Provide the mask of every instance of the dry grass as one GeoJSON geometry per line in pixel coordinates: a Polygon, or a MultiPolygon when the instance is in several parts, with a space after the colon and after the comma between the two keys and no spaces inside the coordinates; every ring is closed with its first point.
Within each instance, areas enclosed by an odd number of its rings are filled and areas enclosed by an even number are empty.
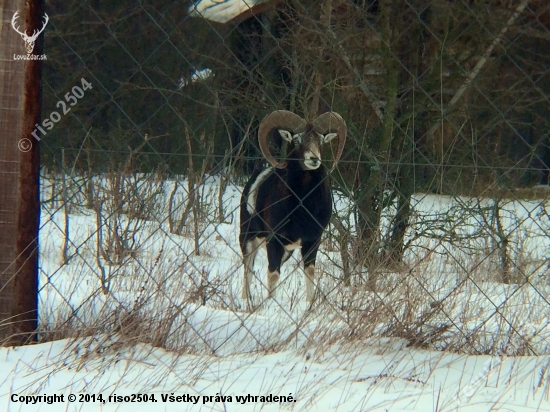
{"type": "MultiPolygon", "coordinates": [[[[530,355],[550,352],[548,311],[543,276],[547,268],[538,255],[529,252],[531,233],[517,229],[511,233],[508,253],[516,282],[508,285],[498,283],[502,278],[501,267],[491,238],[493,231],[477,231],[475,236],[464,236],[453,226],[455,238],[439,235],[418,216],[416,230],[426,236],[423,247],[410,246],[402,265],[383,265],[377,271],[377,286],[374,292],[369,286],[367,273],[353,273],[348,286],[342,279],[340,244],[331,237],[325,240],[318,266],[320,276],[318,298],[312,307],[305,307],[303,273],[298,262],[291,259],[283,271],[278,300],[267,301],[262,271],[258,270],[253,286],[254,302],[251,309],[239,298],[242,272],[235,234],[221,231],[225,226],[216,223],[200,222],[201,233],[180,237],[169,233],[166,214],[174,212],[152,195],[155,207],[144,206],[141,198],[139,207],[148,209],[147,223],[139,235],[139,252],[122,260],[118,265],[104,265],[109,273],[103,274],[97,258],[97,244],[93,234],[98,228],[89,227],[86,236],[72,237],[71,242],[75,255],[62,267],[45,266],[41,289],[41,341],[106,335],[115,347],[127,348],[141,343],[182,353],[276,352],[291,348],[304,350],[325,348],[335,344],[358,342],[381,336],[406,340],[411,347],[475,354],[511,354],[530,355]],[[107,275],[110,286],[106,291],[103,280],[107,275]],[[486,234],[487,239],[479,238],[478,234],[486,234]],[[198,243],[201,253],[196,255],[198,243]]],[[[485,213],[482,209],[459,204],[452,212],[432,213],[430,221],[458,222],[468,228],[480,221],[468,222],[475,213],[485,213]]],[[[133,184],[145,193],[160,193],[163,185],[156,180],[145,177],[142,184],[136,180],[133,184]]],[[[502,203],[503,216],[519,228],[521,218],[510,215],[511,203],[502,203]]],[[[172,192],[172,185],[164,187],[166,197],[172,192]]],[[[210,208],[198,214],[208,217],[210,208]]],[[[45,245],[44,253],[56,247],[45,245]]],[[[210,193],[201,187],[203,198],[210,193]]],[[[135,210],[130,203],[127,210],[135,210]]]]}

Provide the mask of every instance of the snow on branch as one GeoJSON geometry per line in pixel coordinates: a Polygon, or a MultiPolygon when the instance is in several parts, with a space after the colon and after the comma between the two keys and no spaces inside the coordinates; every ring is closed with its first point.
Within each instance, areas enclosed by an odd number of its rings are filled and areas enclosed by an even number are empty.
{"type": "Polygon", "coordinates": [[[226,23],[236,18],[258,6],[265,3],[271,2],[274,0],[197,0],[189,9],[189,15],[193,17],[200,17],[220,23],[226,23]]]}

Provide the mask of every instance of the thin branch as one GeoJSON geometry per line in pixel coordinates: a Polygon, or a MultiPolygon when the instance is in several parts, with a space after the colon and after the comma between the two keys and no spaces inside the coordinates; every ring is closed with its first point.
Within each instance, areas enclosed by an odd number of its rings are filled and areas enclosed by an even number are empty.
{"type": "Polygon", "coordinates": [[[493,41],[479,60],[475,66],[466,78],[465,82],[462,85],[456,92],[446,108],[440,119],[439,119],[428,129],[427,134],[429,136],[435,132],[441,123],[445,115],[451,111],[452,109],[461,98],[486,63],[494,49],[501,41],[503,37],[519,16],[525,9],[529,3],[529,1],[522,1],[520,5],[516,9],[514,13],[507,21],[497,37],[493,41]]]}
{"type": "Polygon", "coordinates": [[[340,58],[348,69],[355,77],[358,81],[359,88],[363,93],[370,103],[372,108],[382,123],[384,119],[384,115],[381,109],[382,104],[367,87],[362,80],[361,76],[359,74],[352,64],[341,44],[337,42],[336,36],[334,32],[329,27],[328,31],[332,36],[337,43],[337,49],[340,58]]]}

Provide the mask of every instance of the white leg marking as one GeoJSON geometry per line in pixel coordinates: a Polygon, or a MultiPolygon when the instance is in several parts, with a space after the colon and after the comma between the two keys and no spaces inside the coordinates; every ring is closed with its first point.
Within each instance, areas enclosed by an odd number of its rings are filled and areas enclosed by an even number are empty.
{"type": "Polygon", "coordinates": [[[252,279],[254,272],[254,261],[259,248],[263,245],[264,238],[255,238],[246,243],[246,255],[243,260],[244,266],[244,273],[242,293],[241,297],[244,299],[250,299],[250,287],[252,279]]]}
{"type": "Polygon", "coordinates": [[[284,246],[284,247],[286,250],[287,251],[292,251],[298,249],[300,249],[302,245],[302,241],[303,240],[299,239],[295,242],[284,246]]]}
{"type": "Polygon", "coordinates": [[[278,271],[270,272],[268,268],[267,274],[268,292],[268,298],[272,298],[276,296],[276,292],[275,289],[278,283],[280,276],[279,272],[278,271]]]}
{"type": "Polygon", "coordinates": [[[314,282],[315,275],[314,270],[315,269],[314,265],[310,265],[304,269],[305,273],[306,293],[306,298],[307,302],[312,302],[314,298],[315,295],[314,282]]]}

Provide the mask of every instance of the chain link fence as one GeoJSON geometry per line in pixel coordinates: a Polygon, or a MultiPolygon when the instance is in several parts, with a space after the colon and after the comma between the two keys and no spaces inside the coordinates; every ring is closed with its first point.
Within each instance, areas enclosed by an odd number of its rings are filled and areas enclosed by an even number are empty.
{"type": "MultiPolygon", "coordinates": [[[[42,152],[39,309],[42,340],[105,333],[112,345],[142,342],[190,353],[224,354],[362,340],[379,336],[405,338],[411,346],[464,353],[537,355],[550,353],[548,284],[550,127],[550,7],[545,0],[527,1],[370,0],[210,1],[195,2],[48,2],[43,81],[43,123],[37,127],[42,152]],[[310,120],[327,111],[338,112],[348,124],[347,143],[337,168],[329,171],[334,210],[317,255],[314,303],[306,305],[304,273],[298,251],[283,265],[276,298],[267,299],[267,255],[259,252],[249,302],[240,298],[244,271],[239,243],[239,210],[243,188],[254,171],[268,165],[258,146],[258,124],[267,114],[284,108],[310,120]]],[[[323,162],[329,166],[335,154],[333,142],[323,149],[323,162]]],[[[285,146],[277,141],[273,149],[279,159],[285,157],[285,146]]]]}

